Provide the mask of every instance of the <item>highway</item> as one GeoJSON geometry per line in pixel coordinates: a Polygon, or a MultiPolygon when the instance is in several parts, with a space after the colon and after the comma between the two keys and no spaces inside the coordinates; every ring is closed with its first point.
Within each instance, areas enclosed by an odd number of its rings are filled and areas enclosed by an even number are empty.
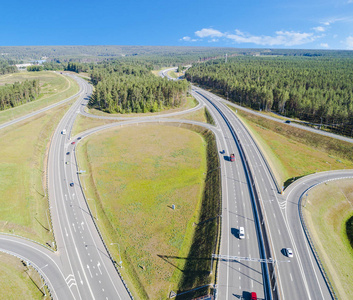
{"type": "Polygon", "coordinates": [[[78,181],[77,168],[74,145],[71,144],[70,135],[74,121],[83,103],[87,103],[88,98],[91,94],[92,88],[86,81],[76,76],[68,75],[73,77],[80,85],[80,97],[70,108],[60,122],[54,133],[49,150],[48,169],[48,183],[50,211],[52,218],[52,225],[55,237],[57,251],[53,253],[50,249],[46,249],[41,245],[28,241],[24,244],[21,238],[7,235],[0,238],[0,250],[19,257],[34,266],[44,278],[54,299],[74,299],[78,300],[89,299],[127,299],[131,298],[110,257],[96,228],[82,193],[82,190],[78,181]],[[61,134],[63,128],[67,131],[66,135],[61,134]],[[74,187],[70,186],[70,182],[74,182],[74,187]]]}
{"type": "Polygon", "coordinates": [[[30,241],[10,235],[0,235],[0,250],[16,256],[33,265],[43,277],[51,292],[54,299],[131,299],[130,293],[118,273],[118,265],[114,264],[98,232],[87,204],[79,181],[75,149],[80,140],[70,134],[76,117],[79,113],[96,118],[107,118],[122,121],[94,128],[79,134],[82,139],[96,132],[117,126],[132,125],[141,122],[187,123],[206,127],[215,133],[220,158],[222,182],[222,223],[221,246],[216,293],[218,299],[248,298],[251,292],[257,292],[258,300],[273,297],[267,287],[269,276],[275,284],[274,298],[287,299],[332,299],[331,294],[304,231],[298,210],[301,198],[309,188],[326,181],[340,178],[353,177],[353,171],[329,172],[320,173],[304,177],[287,188],[284,195],[279,194],[267,165],[257,146],[244,126],[233,112],[224,104],[224,100],[202,89],[193,87],[192,93],[199,102],[198,107],[182,112],[176,112],[136,118],[122,118],[93,116],[84,111],[93,88],[84,80],[74,75],[70,75],[80,84],[80,97],[63,117],[55,131],[50,146],[48,164],[48,184],[50,209],[57,250],[56,252],[30,241]],[[216,126],[185,120],[168,118],[198,109],[205,105],[216,121],[216,126]],[[266,258],[261,248],[264,233],[259,230],[259,224],[265,228],[270,241],[269,247],[274,263],[268,265],[257,260],[266,258]],[[290,246],[294,251],[294,257],[289,259],[283,254],[282,249],[290,246]],[[263,215],[257,213],[254,196],[258,197],[263,215]],[[239,227],[245,228],[245,239],[239,239],[239,227]],[[231,162],[229,158],[231,153],[235,153],[235,161],[231,162]],[[249,178],[248,170],[253,175],[254,183],[249,178]],[[248,162],[248,167],[244,162],[243,154],[248,162]],[[66,128],[66,134],[60,134],[66,128]],[[273,275],[271,267],[275,270],[273,275]]]}

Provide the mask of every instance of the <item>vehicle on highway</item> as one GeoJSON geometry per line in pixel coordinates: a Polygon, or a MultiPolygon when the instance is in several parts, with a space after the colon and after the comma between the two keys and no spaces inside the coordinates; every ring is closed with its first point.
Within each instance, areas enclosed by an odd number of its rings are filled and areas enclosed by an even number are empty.
{"type": "Polygon", "coordinates": [[[61,132],[61,134],[65,135],[66,133],[66,129],[63,129],[61,132]]]}
{"type": "Polygon", "coordinates": [[[225,153],[225,150],[221,150],[220,153],[223,154],[225,153]]]}
{"type": "Polygon", "coordinates": [[[251,293],[251,298],[249,299],[253,300],[257,300],[257,294],[254,292],[251,293]]]}
{"type": "Polygon", "coordinates": [[[235,161],[235,155],[233,154],[230,155],[230,160],[231,162],[235,161]]]}
{"type": "Polygon", "coordinates": [[[291,248],[285,248],[285,252],[287,257],[293,257],[293,252],[291,248]]]}
{"type": "Polygon", "coordinates": [[[70,186],[73,187],[74,185],[73,181],[71,184],[70,182],[70,186]]]}
{"type": "Polygon", "coordinates": [[[75,144],[75,142],[74,140],[71,144],[73,144],[71,145],[75,144]]]}
{"type": "Polygon", "coordinates": [[[288,124],[292,122],[290,120],[286,120],[285,123],[289,123],[288,124]]]}
{"type": "Polygon", "coordinates": [[[69,155],[70,153],[71,152],[67,152],[66,155],[69,155]]]}
{"type": "Polygon", "coordinates": [[[244,239],[245,238],[245,234],[244,227],[240,227],[239,230],[239,237],[240,239],[244,239]]]}
{"type": "Polygon", "coordinates": [[[78,137],[77,140],[80,140],[81,138],[82,137],[78,137]]]}

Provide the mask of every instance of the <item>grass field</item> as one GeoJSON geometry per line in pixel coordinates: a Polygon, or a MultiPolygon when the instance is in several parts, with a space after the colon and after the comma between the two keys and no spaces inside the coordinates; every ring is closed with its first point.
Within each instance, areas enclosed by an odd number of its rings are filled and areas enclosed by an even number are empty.
{"type": "Polygon", "coordinates": [[[55,73],[53,72],[43,71],[41,72],[22,72],[0,76],[0,86],[6,84],[10,84],[27,80],[39,79],[41,88],[41,92],[39,96],[36,100],[4,111],[0,111],[0,124],[21,116],[49,105],[65,99],[73,95],[79,91],[79,85],[72,79],[70,77],[55,73]]]}
{"type": "Polygon", "coordinates": [[[86,175],[80,175],[93,214],[98,216],[98,223],[109,246],[112,242],[111,252],[116,255],[116,262],[122,261],[122,272],[137,299],[166,299],[172,289],[177,291],[184,279],[184,268],[187,261],[195,229],[194,224],[199,222],[206,170],[206,142],[200,134],[183,128],[167,126],[149,125],[143,126],[139,125],[118,129],[112,129],[86,139],[79,146],[78,151],[80,168],[89,170],[86,175]],[[171,209],[174,203],[175,210],[171,209]]]}
{"type": "Polygon", "coordinates": [[[313,238],[316,250],[317,250],[336,293],[340,299],[349,299],[353,294],[353,250],[348,239],[346,232],[346,220],[353,215],[353,179],[335,181],[320,185],[309,192],[306,206],[303,210],[306,222],[309,227],[311,237],[313,238]]]}
{"type": "Polygon", "coordinates": [[[0,132],[0,231],[20,235],[37,241],[44,244],[48,242],[50,245],[53,239],[48,222],[49,215],[48,208],[48,203],[45,191],[45,169],[44,162],[46,152],[49,146],[49,140],[56,126],[70,105],[64,104],[61,106],[1,130],[0,132]]]}
{"type": "Polygon", "coordinates": [[[286,187],[297,178],[312,173],[337,169],[353,168],[353,144],[326,137],[300,129],[289,126],[286,124],[279,123],[238,110],[238,115],[251,131],[262,151],[266,157],[280,185],[282,184],[286,187]]]}
{"type": "Polygon", "coordinates": [[[83,116],[85,115],[78,114],[75,121],[72,131],[72,136],[74,136],[89,129],[103,125],[111,123],[115,123],[120,121],[114,120],[99,119],[83,116]]]}
{"type": "Polygon", "coordinates": [[[43,286],[43,282],[37,272],[33,269],[23,265],[20,260],[10,255],[5,254],[0,252],[0,299],[15,300],[19,299],[38,300],[48,300],[51,298],[48,296],[44,297],[43,293],[39,289],[43,286]]]}

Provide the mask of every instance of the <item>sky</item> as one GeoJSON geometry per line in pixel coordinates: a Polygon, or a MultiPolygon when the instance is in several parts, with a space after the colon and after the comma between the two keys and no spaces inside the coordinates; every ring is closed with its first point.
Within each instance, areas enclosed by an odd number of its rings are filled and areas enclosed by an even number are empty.
{"type": "Polygon", "coordinates": [[[192,46],[254,48],[322,49],[336,49],[353,50],[353,0],[218,0],[214,1],[206,0],[124,0],[104,0],[96,1],[86,0],[34,1],[14,0],[2,2],[0,24],[0,46],[47,45],[141,45],[192,46]]]}

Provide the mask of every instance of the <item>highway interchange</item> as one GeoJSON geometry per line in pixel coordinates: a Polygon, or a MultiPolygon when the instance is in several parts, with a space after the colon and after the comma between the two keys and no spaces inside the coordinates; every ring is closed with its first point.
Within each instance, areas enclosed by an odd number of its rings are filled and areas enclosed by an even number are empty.
{"type": "Polygon", "coordinates": [[[193,87],[192,93],[200,104],[187,112],[206,106],[216,122],[216,126],[193,121],[178,119],[167,119],[171,116],[180,115],[186,112],[167,113],[145,117],[131,118],[100,117],[87,114],[84,110],[93,88],[80,77],[70,75],[80,84],[79,97],[61,120],[52,138],[48,162],[49,203],[57,251],[22,238],[10,235],[0,235],[0,250],[16,256],[33,265],[43,277],[50,290],[53,299],[130,299],[131,296],[118,271],[120,267],[112,259],[98,231],[79,182],[75,148],[78,142],[77,137],[71,137],[71,131],[76,117],[79,113],[97,118],[115,119],[120,121],[88,130],[79,135],[83,139],[93,133],[109,128],[144,122],[173,123],[181,122],[207,127],[215,133],[220,156],[222,183],[222,229],[220,254],[216,292],[217,299],[238,299],[249,296],[249,292],[256,292],[259,299],[331,299],[332,296],[305,235],[298,210],[302,196],[313,186],[331,180],[353,177],[353,171],[349,170],[319,173],[304,177],[291,185],[284,194],[280,194],[265,160],[255,143],[244,126],[233,112],[225,105],[226,101],[200,88],[193,87]],[[258,222],[268,236],[272,263],[267,265],[256,260],[265,258],[260,246],[263,233],[257,227],[254,194],[257,198],[262,211],[259,215],[258,222]],[[289,246],[294,250],[294,257],[289,259],[280,251],[289,246]],[[245,227],[245,239],[239,240],[239,227],[245,227]],[[235,162],[229,162],[230,153],[235,153],[235,162]],[[253,175],[253,181],[249,180],[248,170],[253,175]],[[266,288],[269,278],[271,282],[270,289],[266,288]],[[244,163],[244,154],[248,163],[248,168],[244,163]],[[67,131],[66,135],[61,134],[63,128],[67,131]],[[274,289],[277,293],[270,293],[274,289]],[[70,187],[72,181],[74,186],[70,187]]]}

